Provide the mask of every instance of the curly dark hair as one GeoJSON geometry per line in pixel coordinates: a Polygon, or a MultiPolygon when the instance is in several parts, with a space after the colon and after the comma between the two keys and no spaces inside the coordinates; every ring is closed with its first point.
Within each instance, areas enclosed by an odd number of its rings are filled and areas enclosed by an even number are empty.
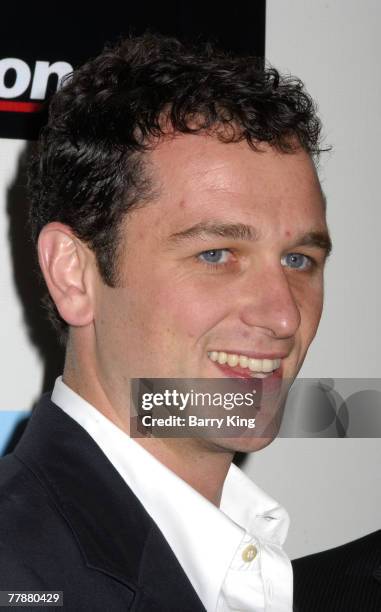
{"type": "MultiPolygon", "coordinates": [[[[52,221],[59,221],[70,226],[77,237],[87,243],[94,252],[102,279],[111,287],[118,284],[118,259],[121,219],[133,207],[148,202],[152,196],[152,187],[144,160],[144,154],[168,129],[168,124],[178,133],[210,133],[226,143],[244,140],[256,151],[263,141],[285,153],[290,153],[300,146],[314,158],[320,154],[320,124],[314,103],[304,89],[301,81],[291,76],[281,76],[277,70],[252,57],[239,57],[214,49],[209,44],[198,47],[186,46],[175,39],[149,33],[142,36],[126,39],[112,47],[106,47],[101,54],[78,69],[67,80],[51,101],[47,126],[42,131],[37,154],[31,164],[29,175],[32,235],[35,242],[43,226],[52,221]]],[[[67,327],[50,300],[50,317],[59,331],[62,341],[67,337],[67,327]]]]}

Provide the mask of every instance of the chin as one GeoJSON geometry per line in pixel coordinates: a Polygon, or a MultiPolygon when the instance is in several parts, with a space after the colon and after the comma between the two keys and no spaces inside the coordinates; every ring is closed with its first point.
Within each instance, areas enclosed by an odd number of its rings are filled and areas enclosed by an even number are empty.
{"type": "Polygon", "coordinates": [[[219,447],[224,451],[230,451],[234,453],[250,453],[259,451],[263,449],[269,445],[276,437],[258,437],[257,435],[248,437],[232,438],[215,439],[214,444],[219,447]]]}

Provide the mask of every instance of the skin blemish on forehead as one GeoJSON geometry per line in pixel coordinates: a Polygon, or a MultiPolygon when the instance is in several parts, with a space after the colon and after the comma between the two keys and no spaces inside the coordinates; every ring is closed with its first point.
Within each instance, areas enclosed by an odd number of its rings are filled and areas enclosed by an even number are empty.
{"type": "Polygon", "coordinates": [[[286,230],[285,233],[285,237],[288,238],[292,235],[291,234],[290,230],[286,230]]]}

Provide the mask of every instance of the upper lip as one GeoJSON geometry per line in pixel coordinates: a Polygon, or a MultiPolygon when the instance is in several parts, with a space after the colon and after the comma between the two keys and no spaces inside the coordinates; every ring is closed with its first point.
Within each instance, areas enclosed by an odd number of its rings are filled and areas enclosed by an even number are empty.
{"type": "Polygon", "coordinates": [[[278,359],[283,359],[287,357],[290,353],[280,352],[272,352],[270,353],[250,351],[230,349],[211,349],[207,352],[214,352],[212,351],[220,352],[224,352],[228,354],[233,354],[247,356],[245,357],[256,359],[267,359],[271,360],[278,359]]]}

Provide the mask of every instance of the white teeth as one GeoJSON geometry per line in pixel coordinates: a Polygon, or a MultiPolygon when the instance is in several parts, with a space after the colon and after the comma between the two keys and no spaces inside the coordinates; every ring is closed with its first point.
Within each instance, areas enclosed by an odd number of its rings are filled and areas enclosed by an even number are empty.
{"type": "Polygon", "coordinates": [[[227,364],[231,367],[235,367],[238,365],[243,368],[248,368],[252,372],[258,373],[259,375],[269,373],[279,368],[282,359],[260,359],[248,358],[247,356],[243,355],[232,354],[220,351],[213,351],[207,354],[213,362],[217,362],[221,365],[227,364]]]}
{"type": "Polygon", "coordinates": [[[248,357],[241,355],[239,358],[239,363],[241,367],[246,368],[248,367],[248,363],[249,361],[248,357]]]}
{"type": "Polygon", "coordinates": [[[229,366],[234,367],[238,365],[239,359],[238,355],[233,354],[229,354],[227,357],[227,362],[229,366]]]}
{"type": "Polygon", "coordinates": [[[249,368],[252,372],[256,371],[257,372],[262,371],[262,360],[251,358],[250,358],[248,362],[248,366],[249,368]]]}
{"type": "Polygon", "coordinates": [[[262,362],[262,371],[266,373],[269,372],[271,372],[273,369],[273,360],[267,359],[263,359],[262,362]]]}

